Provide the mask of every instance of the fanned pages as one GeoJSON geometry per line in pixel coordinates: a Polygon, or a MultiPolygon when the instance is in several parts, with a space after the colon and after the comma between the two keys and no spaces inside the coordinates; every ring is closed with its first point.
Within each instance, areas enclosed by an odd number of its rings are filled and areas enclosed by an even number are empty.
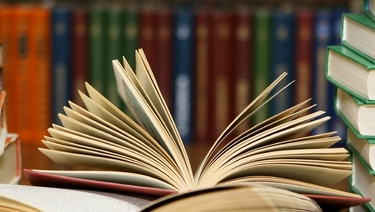
{"type": "MultiPolygon", "coordinates": [[[[216,140],[201,162],[196,172],[193,173],[188,156],[171,115],[162,96],[144,52],[140,49],[136,51],[136,70],[132,70],[125,58],[123,58],[123,65],[117,60],[112,61],[119,94],[126,105],[127,113],[120,110],[88,83],[86,83],[87,94],[78,91],[86,107],[82,107],[72,102],[64,108],[65,114],[59,114],[62,126],[54,124],[48,129],[48,133],[42,141],[46,147],[40,148],[41,152],[55,162],[72,165],[79,165],[80,170],[24,170],[31,184],[57,186],[61,183],[66,186],[77,186],[81,185],[85,188],[99,189],[108,188],[157,196],[225,186],[232,186],[257,183],[268,186],[285,189],[306,195],[318,195],[326,197],[361,199],[362,202],[367,201],[355,194],[329,188],[352,174],[352,164],[346,160],[348,155],[347,149],[330,147],[341,139],[333,131],[314,135],[309,133],[315,128],[329,120],[324,111],[307,112],[314,110],[315,106],[307,99],[247,129],[236,137],[230,135],[240,124],[246,121],[282,91],[289,89],[290,81],[280,90],[275,90],[288,73],[283,73],[276,79],[240,113],[216,140]]],[[[348,200],[346,204],[356,204],[348,200]]]]}

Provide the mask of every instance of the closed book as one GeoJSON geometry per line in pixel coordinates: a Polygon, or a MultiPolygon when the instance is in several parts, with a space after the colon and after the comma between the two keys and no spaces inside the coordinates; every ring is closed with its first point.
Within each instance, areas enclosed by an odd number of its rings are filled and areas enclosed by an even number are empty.
{"type": "Polygon", "coordinates": [[[155,67],[156,61],[157,50],[156,43],[156,9],[151,5],[149,6],[145,6],[140,8],[139,13],[139,47],[142,48],[144,52],[151,67],[155,67]]]}
{"type": "Polygon", "coordinates": [[[10,133],[6,133],[5,147],[3,152],[1,153],[0,154],[0,184],[18,184],[21,178],[22,174],[22,167],[21,146],[21,142],[19,138],[18,134],[10,133]]]}
{"type": "MultiPolygon", "coordinates": [[[[353,206],[349,208],[349,212],[373,212],[375,211],[373,207],[368,203],[365,203],[357,206],[353,206]]],[[[351,185],[350,186],[350,191],[352,191],[352,192],[360,195],[363,196],[363,195],[355,186],[351,185]]]]}
{"type": "MultiPolygon", "coordinates": [[[[251,81],[253,66],[253,45],[252,41],[253,35],[253,12],[247,7],[240,7],[233,10],[233,29],[234,33],[233,38],[233,89],[234,98],[233,101],[234,103],[231,109],[233,110],[232,114],[239,114],[246,106],[250,102],[251,96],[251,81]]],[[[246,129],[251,125],[249,120],[238,126],[237,133],[238,134],[246,129]]]]}
{"type": "Polygon", "coordinates": [[[105,89],[104,82],[106,77],[105,74],[105,67],[106,67],[105,63],[104,54],[106,46],[105,41],[105,34],[106,30],[105,25],[105,8],[98,5],[94,5],[89,8],[89,37],[88,41],[89,41],[88,47],[89,51],[89,82],[94,86],[101,92],[105,93],[106,87],[105,89]]]}
{"type": "Polygon", "coordinates": [[[53,123],[61,123],[58,117],[58,113],[63,113],[63,107],[71,100],[72,94],[72,75],[71,48],[71,29],[72,31],[71,17],[72,11],[70,7],[57,6],[53,9],[52,14],[52,82],[52,107],[53,123]]]}
{"type": "Polygon", "coordinates": [[[229,9],[217,8],[211,10],[210,37],[210,49],[209,79],[210,77],[209,86],[209,112],[210,128],[209,130],[210,134],[210,141],[216,140],[223,130],[229,124],[232,117],[233,97],[231,94],[233,91],[233,76],[231,72],[233,68],[233,12],[229,9]]]}
{"type": "Polygon", "coordinates": [[[358,137],[365,138],[375,138],[375,133],[373,130],[375,127],[373,120],[375,119],[375,104],[364,103],[358,99],[352,96],[348,93],[337,87],[337,90],[334,107],[341,118],[350,129],[358,135],[358,137]]]}
{"type": "Polygon", "coordinates": [[[375,64],[363,57],[362,57],[349,49],[343,46],[327,46],[326,63],[326,77],[331,83],[349,93],[360,100],[365,103],[374,103],[375,97],[375,88],[368,85],[373,85],[375,82],[375,64]]]}
{"type": "MultiPolygon", "coordinates": [[[[295,58],[294,52],[295,38],[295,13],[291,10],[284,9],[280,9],[273,12],[271,20],[272,24],[271,43],[272,47],[271,56],[271,74],[273,78],[279,75],[284,72],[288,73],[288,82],[295,78],[294,77],[295,68],[294,64],[295,58]]],[[[292,90],[287,91],[283,91],[271,101],[271,114],[276,114],[290,107],[294,104],[294,95],[292,90]]],[[[279,84],[279,90],[287,84],[279,84]]]]}
{"type": "Polygon", "coordinates": [[[135,55],[134,50],[139,48],[139,27],[140,29],[139,20],[139,8],[135,7],[125,7],[123,13],[123,30],[121,31],[122,35],[122,46],[123,44],[122,52],[123,56],[128,59],[127,60],[132,69],[135,70],[135,55]]]}
{"type": "Polygon", "coordinates": [[[172,35],[173,27],[173,9],[166,6],[162,6],[157,9],[155,22],[156,28],[155,33],[155,43],[156,47],[155,62],[152,68],[156,79],[160,88],[161,92],[168,107],[172,109],[172,94],[173,90],[172,81],[173,49],[173,39],[172,35]]]}
{"type": "Polygon", "coordinates": [[[350,48],[357,53],[369,60],[373,63],[375,63],[375,46],[372,41],[375,39],[375,23],[370,19],[363,13],[344,13],[342,20],[342,32],[341,36],[342,40],[342,44],[350,48]]]}
{"type": "Polygon", "coordinates": [[[104,57],[104,66],[103,73],[105,96],[114,104],[118,107],[123,109],[124,105],[117,92],[116,80],[112,70],[112,64],[107,61],[118,60],[122,60],[122,41],[121,32],[123,29],[122,18],[123,8],[117,5],[113,5],[106,8],[105,11],[106,20],[105,21],[104,42],[105,45],[102,57],[104,57]]]}
{"type": "Polygon", "coordinates": [[[33,143],[38,143],[44,136],[47,132],[47,128],[49,127],[52,120],[52,93],[50,88],[52,87],[51,78],[51,53],[52,49],[51,40],[51,12],[49,8],[36,6],[31,8],[30,27],[31,25],[30,42],[30,52],[31,66],[32,70],[30,74],[31,88],[29,94],[31,97],[29,104],[31,108],[30,115],[31,120],[30,134],[32,134],[31,139],[33,143]]]}
{"type": "Polygon", "coordinates": [[[7,96],[7,101],[9,101],[7,108],[11,106],[13,113],[8,115],[15,121],[15,124],[9,125],[9,131],[18,133],[22,141],[27,143],[32,142],[32,134],[31,127],[32,129],[31,117],[32,109],[30,103],[32,99],[29,91],[32,90],[32,81],[35,76],[31,67],[32,62],[30,57],[31,55],[30,49],[31,19],[31,10],[29,6],[23,5],[16,5],[12,10],[12,23],[11,46],[10,53],[12,60],[9,66],[12,72],[11,81],[13,83],[12,90],[7,96]]]}
{"type": "Polygon", "coordinates": [[[195,29],[194,34],[195,42],[194,57],[195,63],[194,71],[195,69],[194,78],[194,104],[193,102],[194,122],[193,126],[194,128],[194,140],[196,144],[200,144],[205,145],[209,143],[209,120],[208,113],[209,109],[208,100],[209,75],[209,36],[210,32],[209,25],[210,9],[203,6],[202,8],[195,10],[195,29]]]}
{"type": "MultiPolygon", "coordinates": [[[[331,44],[332,37],[331,28],[331,14],[330,10],[326,9],[321,10],[316,10],[314,13],[313,43],[313,73],[312,77],[313,81],[312,87],[313,95],[312,94],[313,100],[317,105],[316,109],[326,111],[327,115],[331,116],[334,114],[333,105],[333,96],[334,92],[333,85],[329,83],[326,79],[325,72],[326,54],[327,46],[331,44]]],[[[314,129],[313,133],[327,132],[331,123],[331,119],[324,124],[315,129],[314,129]]]]}
{"type": "Polygon", "coordinates": [[[88,9],[84,7],[75,7],[72,12],[72,73],[72,101],[77,102],[75,103],[83,107],[83,101],[80,99],[78,90],[84,91],[84,83],[89,80],[89,57],[88,59],[89,51],[89,40],[88,42],[89,34],[89,29],[88,24],[89,18],[88,9]]]}
{"type": "MultiPolygon", "coordinates": [[[[272,50],[271,39],[271,31],[272,27],[271,16],[272,13],[266,9],[258,9],[254,14],[254,38],[253,40],[254,44],[253,49],[254,61],[253,65],[252,90],[252,95],[255,96],[259,95],[269,83],[271,78],[271,54],[272,50]]],[[[266,104],[252,119],[252,123],[256,124],[263,120],[270,115],[270,105],[266,104]]]]}
{"type": "Polygon", "coordinates": [[[295,46],[294,50],[295,60],[295,71],[294,78],[296,79],[295,83],[294,96],[294,104],[299,103],[309,98],[311,98],[312,94],[312,89],[311,89],[313,81],[312,82],[313,72],[313,60],[312,56],[313,48],[313,10],[306,8],[296,9],[295,15],[295,19],[296,24],[295,29],[295,46]]]}
{"type": "Polygon", "coordinates": [[[192,142],[193,130],[192,132],[193,120],[193,86],[193,80],[194,68],[193,64],[194,30],[194,17],[191,9],[180,9],[175,11],[173,27],[173,83],[173,105],[172,114],[181,138],[185,145],[190,145],[192,142]]]}
{"type": "Polygon", "coordinates": [[[370,19],[374,22],[375,22],[375,2],[372,0],[362,0],[362,10],[368,17],[370,19]]]}
{"type": "Polygon", "coordinates": [[[371,169],[375,169],[375,159],[374,155],[375,147],[375,139],[373,138],[362,138],[358,137],[358,133],[355,132],[348,128],[347,133],[347,138],[346,142],[348,143],[348,147],[350,144],[351,151],[355,152],[357,154],[361,155],[361,156],[364,161],[371,169]]]}

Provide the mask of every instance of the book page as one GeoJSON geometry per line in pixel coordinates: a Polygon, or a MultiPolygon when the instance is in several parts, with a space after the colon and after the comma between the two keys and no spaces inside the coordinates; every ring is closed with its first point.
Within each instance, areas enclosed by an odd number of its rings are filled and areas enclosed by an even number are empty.
{"type": "Polygon", "coordinates": [[[137,88],[132,79],[127,72],[126,72],[118,61],[113,61],[116,78],[120,78],[122,82],[118,84],[118,89],[125,93],[122,96],[126,99],[123,99],[134,116],[138,116],[149,133],[155,136],[155,139],[169,152],[176,162],[181,170],[186,180],[187,188],[193,186],[191,175],[191,168],[187,165],[188,163],[186,159],[175,141],[174,141],[169,132],[161,122],[161,121],[152,109],[152,107],[146,100],[148,96],[142,96],[142,94],[137,88]]]}
{"type": "Polygon", "coordinates": [[[245,176],[247,177],[238,178],[220,183],[220,185],[224,185],[235,184],[243,182],[254,182],[263,184],[268,186],[275,187],[288,190],[299,193],[306,194],[314,194],[323,195],[338,196],[351,197],[360,198],[361,196],[357,194],[340,190],[335,189],[328,187],[318,185],[304,182],[296,180],[285,178],[270,176],[245,176]]]}

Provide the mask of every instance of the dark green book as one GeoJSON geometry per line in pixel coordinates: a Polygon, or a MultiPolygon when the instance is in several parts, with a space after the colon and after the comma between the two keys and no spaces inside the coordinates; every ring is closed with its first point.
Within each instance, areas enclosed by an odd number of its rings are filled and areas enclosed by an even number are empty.
{"type": "Polygon", "coordinates": [[[139,33],[138,14],[139,16],[138,8],[134,7],[127,7],[124,9],[123,16],[122,20],[123,18],[122,43],[122,54],[127,60],[132,69],[135,71],[135,55],[134,51],[139,48],[139,43],[138,39],[139,33]]]}
{"type": "MultiPolygon", "coordinates": [[[[270,11],[261,9],[257,11],[254,15],[254,24],[253,22],[254,30],[254,38],[253,42],[254,50],[254,64],[252,82],[251,81],[252,86],[253,96],[258,96],[266,87],[270,83],[271,73],[271,24],[271,15],[270,11]]],[[[270,105],[268,104],[263,107],[259,112],[257,112],[252,121],[254,124],[258,123],[262,120],[265,120],[270,114],[270,105]]]]}
{"type": "MultiPolygon", "coordinates": [[[[106,92],[104,84],[106,75],[105,73],[106,67],[104,61],[108,62],[104,56],[105,44],[105,30],[106,32],[105,25],[105,8],[99,7],[93,6],[95,7],[90,8],[89,15],[89,80],[90,84],[96,88],[101,93],[105,94],[106,92]]],[[[113,69],[111,69],[106,71],[108,72],[113,69]]],[[[110,75],[113,75],[112,71],[110,75]]]]}
{"type": "Polygon", "coordinates": [[[342,17],[341,38],[342,44],[347,47],[350,48],[358,54],[374,63],[375,63],[375,44],[373,44],[373,40],[375,36],[375,24],[366,14],[362,13],[345,13],[342,17]]]}
{"type": "Polygon", "coordinates": [[[370,19],[374,22],[375,22],[375,2],[372,0],[362,0],[362,9],[363,11],[368,17],[370,19]]]}
{"type": "Polygon", "coordinates": [[[328,46],[326,53],[326,79],[336,86],[342,89],[358,99],[365,103],[371,104],[375,104],[375,83],[375,64],[346,47],[342,46],[328,46]]]}
{"type": "Polygon", "coordinates": [[[106,9],[106,25],[107,29],[105,32],[105,46],[104,50],[105,54],[105,68],[104,72],[106,73],[104,77],[105,81],[104,84],[106,92],[105,95],[109,101],[110,101],[115,105],[120,108],[122,108],[123,101],[120,98],[117,91],[117,87],[115,75],[113,73],[113,69],[112,60],[118,60],[122,62],[122,49],[123,49],[121,33],[123,24],[122,23],[122,15],[123,11],[122,7],[117,6],[113,6],[106,9]]]}

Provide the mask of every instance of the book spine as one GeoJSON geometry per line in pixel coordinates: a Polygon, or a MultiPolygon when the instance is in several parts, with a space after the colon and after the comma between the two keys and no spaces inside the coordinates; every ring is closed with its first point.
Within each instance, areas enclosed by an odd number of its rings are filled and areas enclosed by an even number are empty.
{"type": "Polygon", "coordinates": [[[89,63],[88,58],[89,51],[88,50],[88,36],[89,32],[88,23],[88,9],[83,7],[76,7],[72,12],[72,48],[73,46],[72,53],[72,73],[73,71],[72,80],[72,101],[78,105],[83,106],[83,102],[80,97],[78,90],[85,92],[85,82],[88,82],[89,73],[89,69],[88,64],[89,63]]]}
{"type": "Polygon", "coordinates": [[[210,98],[209,107],[210,133],[210,141],[215,141],[232,119],[232,106],[231,102],[233,102],[232,90],[232,75],[231,71],[233,68],[233,14],[231,10],[221,9],[213,9],[211,13],[210,34],[210,78],[209,88],[210,98]]]}
{"type": "MultiPolygon", "coordinates": [[[[271,65],[271,71],[272,79],[276,79],[278,77],[284,72],[288,73],[287,79],[278,85],[275,90],[280,90],[290,82],[294,80],[294,68],[295,70],[294,62],[295,20],[294,12],[290,11],[286,11],[280,10],[272,14],[272,29],[271,38],[272,42],[271,65]]],[[[293,89],[288,89],[283,91],[276,96],[271,102],[271,114],[273,115],[285,110],[294,105],[294,101],[293,89]]]]}
{"type": "Polygon", "coordinates": [[[296,20],[296,30],[295,49],[294,47],[295,55],[295,84],[294,99],[296,105],[312,97],[312,81],[313,63],[312,59],[313,41],[313,35],[312,37],[313,29],[313,11],[309,9],[300,9],[295,12],[296,20]]]}
{"type": "MultiPolygon", "coordinates": [[[[251,84],[250,82],[252,74],[252,66],[253,62],[252,58],[253,54],[252,41],[252,23],[252,14],[248,8],[242,8],[234,11],[234,42],[233,49],[234,59],[233,63],[234,67],[233,76],[234,101],[233,114],[240,114],[245,107],[250,103],[251,99],[251,84]]],[[[237,134],[238,135],[243,132],[250,127],[250,122],[249,120],[236,128],[237,134]]]]}
{"type": "MultiPolygon", "coordinates": [[[[123,55],[127,60],[134,72],[135,70],[135,50],[139,48],[139,16],[139,12],[138,8],[134,7],[128,7],[124,9],[123,16],[123,31],[122,29],[123,36],[123,40],[122,44],[123,46],[122,53],[123,55]]],[[[122,58],[121,61],[122,63],[122,58]]]]}
{"type": "MultiPolygon", "coordinates": [[[[157,53],[156,44],[156,27],[155,29],[156,23],[156,13],[154,8],[146,8],[144,7],[140,9],[139,20],[139,31],[140,29],[139,44],[140,48],[142,48],[150,65],[151,69],[156,66],[156,57],[157,53]]],[[[155,76],[157,73],[153,71],[155,76]]]]}
{"type": "Polygon", "coordinates": [[[209,107],[208,102],[209,66],[209,55],[210,51],[209,40],[210,36],[209,23],[209,16],[210,12],[208,8],[203,8],[196,11],[195,16],[195,43],[194,56],[195,64],[194,71],[195,69],[194,79],[195,83],[194,96],[194,126],[194,141],[198,144],[206,145],[209,144],[209,120],[208,115],[209,107]]]}
{"type": "MultiPolygon", "coordinates": [[[[12,13],[13,7],[6,5],[0,5],[0,20],[2,20],[0,26],[0,39],[2,43],[3,49],[3,71],[2,73],[4,90],[5,90],[8,96],[13,96],[14,88],[13,89],[14,84],[12,80],[12,71],[11,65],[14,58],[14,49],[11,40],[12,34],[11,34],[13,22],[12,21],[12,13]]],[[[8,114],[6,117],[7,126],[10,131],[15,130],[16,125],[15,121],[15,117],[17,114],[13,107],[12,108],[12,103],[15,99],[9,99],[7,98],[5,102],[6,113],[8,114]]]]}
{"type": "Polygon", "coordinates": [[[173,30],[174,45],[173,46],[173,87],[174,92],[173,113],[172,113],[178,130],[184,144],[189,145],[192,141],[192,112],[193,100],[192,96],[193,80],[193,50],[194,42],[193,38],[194,28],[193,12],[187,9],[185,10],[181,10],[175,11],[174,17],[173,30]]]}
{"type": "Polygon", "coordinates": [[[107,15],[106,21],[105,42],[106,46],[105,47],[105,53],[103,56],[105,59],[105,69],[104,67],[105,82],[104,82],[106,90],[105,95],[108,99],[110,101],[119,108],[123,106],[119,94],[118,96],[116,80],[114,73],[111,61],[117,59],[122,62],[122,57],[121,53],[122,41],[120,33],[122,29],[122,13],[123,11],[121,7],[111,7],[106,10],[106,17],[107,15]]]}
{"type": "Polygon", "coordinates": [[[31,84],[31,78],[30,44],[30,34],[31,30],[30,25],[30,8],[22,5],[18,6],[15,6],[13,10],[13,30],[12,41],[13,43],[11,52],[14,56],[11,66],[12,72],[12,83],[14,83],[12,97],[7,99],[11,101],[10,107],[13,108],[16,115],[13,115],[12,119],[15,119],[15,128],[10,130],[18,133],[23,142],[31,142],[31,137],[30,130],[32,126],[31,123],[31,117],[32,109],[30,103],[31,99],[30,90],[32,89],[31,84]]]}
{"type": "MultiPolygon", "coordinates": [[[[341,22],[343,13],[349,12],[344,8],[338,8],[332,11],[331,20],[331,27],[332,39],[331,44],[334,45],[341,45],[341,36],[342,24],[341,22]]],[[[330,131],[337,131],[338,136],[340,136],[341,140],[332,146],[337,147],[342,147],[346,146],[347,128],[344,122],[343,121],[336,112],[332,110],[331,115],[332,121],[330,121],[334,124],[329,125],[330,129],[330,131]]],[[[335,98],[335,91],[333,91],[330,98],[333,99],[335,98]]],[[[334,106],[330,106],[334,110],[334,106]]],[[[333,87],[335,86],[333,85],[329,85],[333,87]]],[[[335,88],[332,89],[335,90],[335,88]]],[[[334,105],[334,100],[333,103],[334,105]]]]}
{"type": "MultiPolygon", "coordinates": [[[[252,88],[254,98],[259,95],[270,83],[271,71],[270,73],[271,67],[270,63],[271,59],[271,52],[272,48],[271,41],[271,15],[270,11],[261,9],[255,12],[254,21],[254,63],[252,83],[253,87],[252,88]]],[[[268,118],[270,113],[270,107],[268,103],[262,107],[254,116],[251,123],[256,124],[268,118]]]]}
{"type": "Polygon", "coordinates": [[[155,66],[151,68],[154,71],[156,80],[157,80],[159,87],[169,109],[173,112],[172,109],[172,57],[173,59],[172,50],[172,13],[171,9],[167,7],[162,7],[164,8],[160,8],[156,14],[156,28],[155,35],[157,54],[155,54],[155,66]]]}
{"type": "Polygon", "coordinates": [[[31,24],[30,45],[31,67],[30,78],[32,83],[30,93],[31,99],[30,103],[31,111],[31,123],[30,134],[32,134],[32,142],[38,142],[43,139],[47,132],[48,127],[51,125],[52,119],[52,109],[51,105],[52,101],[51,90],[45,88],[51,88],[51,35],[50,31],[51,27],[51,13],[48,8],[38,7],[33,7],[31,10],[31,24]]]}
{"type": "Polygon", "coordinates": [[[57,124],[61,123],[58,117],[58,113],[63,113],[63,107],[67,105],[69,100],[71,100],[71,94],[72,96],[71,87],[72,78],[71,63],[71,8],[59,7],[55,7],[52,12],[52,86],[53,84],[52,93],[52,97],[53,107],[52,111],[53,115],[53,122],[57,124]]]}
{"type": "MultiPolygon", "coordinates": [[[[333,97],[332,99],[333,87],[328,82],[325,77],[325,62],[326,48],[330,43],[332,34],[330,28],[330,14],[331,14],[329,10],[316,10],[314,16],[314,24],[313,37],[314,41],[313,52],[313,84],[312,88],[313,92],[313,102],[317,104],[316,109],[326,111],[327,115],[332,117],[333,105],[333,97]]],[[[329,131],[329,124],[331,123],[332,119],[328,122],[326,122],[313,130],[312,132],[315,134],[323,133],[329,131]]]]}
{"type": "Polygon", "coordinates": [[[89,81],[92,86],[101,93],[105,96],[105,92],[104,79],[106,78],[105,73],[105,60],[103,52],[105,51],[105,37],[104,35],[106,30],[105,27],[105,9],[100,7],[95,6],[89,9],[89,56],[88,54],[89,59],[89,81]]]}

